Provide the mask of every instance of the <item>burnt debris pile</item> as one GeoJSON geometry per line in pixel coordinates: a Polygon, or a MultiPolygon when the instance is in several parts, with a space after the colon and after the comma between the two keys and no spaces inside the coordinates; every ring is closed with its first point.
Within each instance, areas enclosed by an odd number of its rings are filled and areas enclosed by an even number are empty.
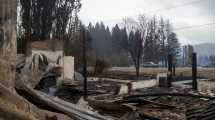
{"type": "Polygon", "coordinates": [[[194,120],[198,119],[203,120],[208,120],[215,119],[215,113],[214,102],[215,98],[213,90],[209,86],[202,88],[206,82],[212,82],[214,81],[200,80],[199,85],[203,86],[197,91],[192,89],[191,81],[172,81],[172,87],[167,86],[168,82],[165,82],[165,74],[162,73],[157,79],[135,80],[125,80],[106,78],[98,78],[94,77],[88,78],[88,82],[87,86],[88,90],[88,98],[83,99],[84,94],[83,87],[83,77],[79,72],[74,72],[74,79],[64,78],[62,66],[57,64],[53,65],[46,59],[44,54],[43,58],[38,57],[38,63],[35,56],[31,61],[24,57],[18,57],[19,59],[17,63],[17,81],[16,90],[21,95],[39,108],[54,112],[65,114],[74,119],[105,120],[171,120],[194,120]],[[41,65],[45,65],[45,67],[37,67],[41,65]],[[47,64],[42,64],[43,61],[47,64]],[[164,78],[161,78],[162,74],[164,78]]]}

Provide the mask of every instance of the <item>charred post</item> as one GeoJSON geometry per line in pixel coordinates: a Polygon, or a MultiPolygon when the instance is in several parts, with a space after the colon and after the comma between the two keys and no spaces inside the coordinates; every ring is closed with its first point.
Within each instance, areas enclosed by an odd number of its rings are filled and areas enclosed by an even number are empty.
{"type": "Polygon", "coordinates": [[[174,59],[173,66],[173,75],[175,78],[176,72],[176,63],[174,59]]]}
{"type": "Polygon", "coordinates": [[[192,58],[192,76],[193,80],[192,84],[193,90],[198,90],[197,83],[197,57],[196,53],[193,53],[192,58]]]}
{"type": "Polygon", "coordinates": [[[173,69],[172,71],[173,66],[173,62],[172,59],[173,61],[172,57],[173,58],[171,54],[169,54],[168,57],[168,74],[167,83],[167,87],[171,87],[172,85],[172,73],[173,69]]]}
{"type": "Polygon", "coordinates": [[[86,50],[86,32],[84,27],[82,27],[82,35],[83,49],[83,70],[84,84],[84,97],[86,100],[87,97],[87,93],[88,95],[87,90],[87,65],[86,50]]]}

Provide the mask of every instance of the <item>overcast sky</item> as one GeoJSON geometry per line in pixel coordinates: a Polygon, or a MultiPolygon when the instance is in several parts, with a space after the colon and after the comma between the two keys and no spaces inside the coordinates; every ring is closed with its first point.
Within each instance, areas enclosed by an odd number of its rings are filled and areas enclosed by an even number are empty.
{"type": "MultiPolygon", "coordinates": [[[[87,26],[89,22],[94,23],[98,21],[103,21],[107,25],[112,26],[116,24],[121,22],[123,17],[137,17],[138,14],[146,13],[148,15],[153,15],[162,16],[169,19],[172,24],[174,28],[180,28],[188,26],[199,25],[210,23],[215,23],[215,0],[82,0],[82,4],[83,4],[82,8],[80,12],[80,18],[87,26]],[[173,9],[167,9],[171,7],[173,9]]],[[[194,28],[175,31],[178,35],[179,39],[182,44],[188,44],[211,43],[215,43],[215,24],[213,25],[198,27],[194,28]]]]}

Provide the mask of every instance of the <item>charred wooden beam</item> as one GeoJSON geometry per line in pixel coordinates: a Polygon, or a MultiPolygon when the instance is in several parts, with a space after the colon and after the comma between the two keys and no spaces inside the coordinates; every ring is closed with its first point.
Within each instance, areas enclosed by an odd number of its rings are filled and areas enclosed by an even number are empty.
{"type": "Polygon", "coordinates": [[[186,119],[189,120],[197,120],[195,119],[202,120],[214,120],[215,118],[215,109],[214,104],[212,104],[207,107],[203,108],[199,108],[188,110],[186,113],[186,119]]]}
{"type": "Polygon", "coordinates": [[[153,117],[154,116],[149,116],[142,113],[139,114],[140,116],[143,120],[147,119],[145,120],[161,120],[161,119],[153,117]]]}
{"type": "Polygon", "coordinates": [[[128,99],[116,101],[118,103],[122,103],[120,104],[127,103],[131,103],[146,104],[151,104],[159,106],[163,108],[165,108],[172,109],[177,107],[175,106],[169,105],[155,102],[153,101],[147,100],[143,98],[130,98],[128,99]]]}
{"type": "Polygon", "coordinates": [[[60,111],[65,114],[73,118],[75,118],[73,117],[83,120],[81,119],[92,120],[113,120],[110,118],[108,118],[101,115],[97,114],[93,112],[79,107],[73,104],[62,100],[57,98],[52,97],[41,92],[34,90],[31,88],[23,84],[22,88],[30,95],[31,95],[36,98],[43,102],[45,104],[59,111],[60,111]]]}

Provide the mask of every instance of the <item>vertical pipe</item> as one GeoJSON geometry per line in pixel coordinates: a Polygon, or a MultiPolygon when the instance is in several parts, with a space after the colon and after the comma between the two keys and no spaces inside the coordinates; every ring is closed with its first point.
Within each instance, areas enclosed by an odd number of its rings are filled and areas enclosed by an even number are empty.
{"type": "Polygon", "coordinates": [[[88,98],[87,97],[87,93],[88,95],[87,90],[87,67],[86,52],[86,32],[84,27],[82,27],[82,35],[83,49],[83,70],[84,84],[84,99],[88,98]]]}
{"type": "Polygon", "coordinates": [[[197,84],[198,86],[197,81],[197,57],[196,53],[193,53],[192,58],[192,76],[193,80],[192,84],[193,90],[198,90],[197,84]]]}
{"type": "Polygon", "coordinates": [[[167,83],[167,87],[171,87],[172,85],[172,56],[170,53],[168,56],[168,76],[167,83]]]}

